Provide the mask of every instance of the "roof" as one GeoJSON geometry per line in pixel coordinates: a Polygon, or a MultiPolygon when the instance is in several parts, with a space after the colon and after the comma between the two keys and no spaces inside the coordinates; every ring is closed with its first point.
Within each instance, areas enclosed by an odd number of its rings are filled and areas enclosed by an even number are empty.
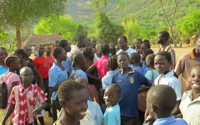
{"type": "Polygon", "coordinates": [[[190,39],[195,39],[195,35],[194,35],[189,38],[190,39]]]}
{"type": "Polygon", "coordinates": [[[55,41],[59,40],[58,41],[62,40],[66,40],[70,42],[71,44],[71,41],[70,41],[65,38],[61,36],[56,33],[51,33],[53,34],[33,34],[26,39],[23,44],[23,46],[34,46],[39,44],[48,45],[56,43],[55,42],[55,41]]]}

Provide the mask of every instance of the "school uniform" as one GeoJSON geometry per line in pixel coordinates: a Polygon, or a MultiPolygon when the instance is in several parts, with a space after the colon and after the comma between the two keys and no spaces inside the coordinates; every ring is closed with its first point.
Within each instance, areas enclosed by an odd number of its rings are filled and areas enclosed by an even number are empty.
{"type": "Polygon", "coordinates": [[[148,87],[152,85],[152,82],[146,78],[143,74],[136,70],[130,68],[130,70],[128,74],[122,74],[123,72],[122,70],[117,73],[113,75],[112,82],[120,85],[122,91],[121,92],[121,97],[119,101],[120,110],[121,116],[121,121],[122,125],[126,124],[124,123],[136,124],[136,125],[140,124],[139,118],[138,107],[138,93],[140,86],[144,84],[144,85],[148,86],[148,87]]]}
{"type": "Polygon", "coordinates": [[[103,89],[107,89],[105,88],[112,83],[112,78],[114,74],[118,72],[118,70],[113,70],[115,71],[108,71],[106,75],[106,77],[105,75],[102,79],[102,85],[103,89]]]}
{"type": "Polygon", "coordinates": [[[1,64],[0,66],[0,75],[1,75],[7,72],[9,70],[7,68],[2,66],[1,64]]]}
{"type": "Polygon", "coordinates": [[[81,77],[87,80],[88,83],[88,78],[86,73],[81,69],[77,69],[79,70],[76,70],[76,73],[75,78],[77,78],[81,77]]]}
{"type": "Polygon", "coordinates": [[[71,64],[71,60],[67,55],[67,59],[64,61],[62,61],[62,65],[64,66],[66,71],[67,71],[68,76],[68,78],[73,70],[74,70],[71,64]]]}
{"type": "Polygon", "coordinates": [[[134,67],[133,64],[129,64],[129,67],[135,69],[133,70],[137,70],[141,72],[142,73],[143,73],[142,68],[140,66],[134,67]]]}
{"type": "Polygon", "coordinates": [[[150,70],[147,71],[145,75],[145,77],[149,79],[150,81],[152,78],[152,74],[153,76],[153,84],[154,86],[154,82],[156,78],[160,75],[155,69],[152,69],[152,71],[150,70]],[[152,73],[153,70],[153,75],[152,73]]]}
{"type": "Polygon", "coordinates": [[[106,109],[105,113],[104,114],[104,125],[121,125],[120,110],[119,104],[116,104],[116,105],[106,109]]]}
{"type": "MultiPolygon", "coordinates": [[[[137,53],[137,51],[132,49],[132,48],[129,47],[125,52],[125,54],[126,52],[129,56],[133,53],[137,53]]],[[[122,52],[124,52],[121,48],[120,50],[117,51],[116,55],[118,55],[122,52]]]]}
{"type": "Polygon", "coordinates": [[[142,65],[142,69],[144,76],[149,69],[150,71],[150,68],[146,66],[146,61],[143,61],[142,65]]]}
{"type": "MultiPolygon", "coordinates": [[[[153,124],[154,125],[187,125],[186,121],[180,118],[175,119],[175,117],[173,116],[165,118],[160,118],[156,120],[153,124]]],[[[192,125],[196,125],[198,124],[194,124],[192,125]]]]}

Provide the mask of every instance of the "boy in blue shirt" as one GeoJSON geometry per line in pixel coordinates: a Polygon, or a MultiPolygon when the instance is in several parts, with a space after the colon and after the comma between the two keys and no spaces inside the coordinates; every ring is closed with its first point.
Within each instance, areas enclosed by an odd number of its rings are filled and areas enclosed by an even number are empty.
{"type": "Polygon", "coordinates": [[[127,123],[136,125],[140,125],[138,109],[138,93],[140,86],[144,84],[145,86],[150,87],[152,84],[152,82],[146,78],[143,74],[136,70],[129,68],[129,58],[128,54],[124,53],[120,53],[117,58],[118,65],[121,69],[122,70],[113,75],[112,83],[114,83],[119,84],[122,90],[121,93],[121,98],[119,101],[120,110],[121,116],[121,125],[123,125],[127,124],[127,123]]]}
{"type": "Polygon", "coordinates": [[[143,74],[145,75],[148,70],[150,70],[150,67],[147,67],[146,64],[146,58],[149,54],[153,54],[153,51],[150,49],[146,49],[142,51],[142,60],[144,61],[142,65],[143,74]]]}
{"type": "Polygon", "coordinates": [[[142,73],[143,73],[142,69],[139,65],[139,63],[141,59],[140,54],[138,53],[132,53],[129,58],[130,60],[130,62],[129,67],[134,68],[132,69],[137,70],[141,72],[142,73]]]}
{"type": "Polygon", "coordinates": [[[182,119],[179,118],[177,119],[176,120],[174,116],[171,116],[171,113],[174,108],[176,104],[176,94],[172,87],[165,85],[156,85],[158,86],[154,86],[148,91],[147,96],[147,111],[149,115],[146,120],[146,122],[149,122],[149,125],[183,125],[187,125],[186,121],[182,119]],[[154,123],[153,119],[157,119],[156,120],[154,123]]]}

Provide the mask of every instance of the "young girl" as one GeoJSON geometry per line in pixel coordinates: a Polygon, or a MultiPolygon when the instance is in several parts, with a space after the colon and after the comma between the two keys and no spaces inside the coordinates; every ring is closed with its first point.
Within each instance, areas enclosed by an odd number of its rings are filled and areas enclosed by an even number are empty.
{"type": "Polygon", "coordinates": [[[26,55],[25,56],[25,61],[29,63],[29,62],[32,63],[33,63],[33,60],[28,57],[30,57],[32,52],[29,46],[25,46],[24,48],[23,46],[23,50],[24,50],[26,55]]]}
{"type": "Polygon", "coordinates": [[[52,98],[53,102],[52,106],[53,110],[53,121],[55,122],[57,119],[56,110],[60,110],[61,109],[58,98],[58,88],[61,82],[62,82],[67,79],[68,79],[67,71],[62,64],[62,61],[65,61],[67,59],[66,55],[66,51],[62,48],[60,47],[58,47],[53,50],[53,55],[56,60],[54,64],[53,62],[53,65],[49,71],[49,89],[52,94],[52,98]]]}
{"type": "Polygon", "coordinates": [[[142,68],[144,76],[146,73],[150,68],[146,66],[146,58],[149,54],[153,54],[153,51],[150,49],[146,49],[142,51],[142,61],[143,59],[142,68]]]}
{"type": "Polygon", "coordinates": [[[8,70],[4,62],[6,58],[8,55],[7,51],[4,47],[0,47],[0,75],[8,71],[8,70]]]}
{"type": "Polygon", "coordinates": [[[105,103],[107,107],[107,108],[104,115],[104,125],[121,125],[120,108],[118,102],[119,98],[120,100],[121,94],[121,89],[120,85],[116,84],[112,83],[114,84],[110,84],[105,90],[104,97],[105,103]]]}
{"type": "MultiPolygon", "coordinates": [[[[21,67],[19,58],[16,56],[8,56],[5,61],[5,63],[8,68],[8,72],[4,73],[5,74],[0,75],[0,84],[4,82],[6,83],[7,89],[7,98],[8,98],[10,94],[13,87],[20,84],[21,82],[21,81],[18,75],[14,73],[16,72],[14,71],[19,71],[21,67]]],[[[10,104],[11,103],[7,103],[7,107],[4,109],[0,109],[0,123],[2,123],[3,119],[5,116],[7,111],[10,104]]],[[[5,123],[6,125],[10,125],[11,123],[11,117],[5,121],[5,123]]],[[[7,101],[6,99],[5,101],[7,101]]]]}
{"type": "Polygon", "coordinates": [[[154,80],[160,75],[154,68],[154,62],[155,54],[149,54],[146,58],[146,66],[151,68],[150,69],[150,70],[147,71],[145,75],[145,77],[152,81],[153,86],[154,84],[154,80]]]}
{"type": "Polygon", "coordinates": [[[46,53],[45,57],[48,61],[49,66],[52,67],[53,66],[53,62],[55,62],[54,58],[51,54],[51,50],[52,51],[50,46],[47,46],[45,47],[46,53]]]}
{"type": "Polygon", "coordinates": [[[130,62],[129,67],[130,67],[141,72],[142,73],[143,73],[142,69],[139,65],[139,63],[141,59],[140,54],[138,53],[132,53],[129,58],[130,60],[130,62]]]}

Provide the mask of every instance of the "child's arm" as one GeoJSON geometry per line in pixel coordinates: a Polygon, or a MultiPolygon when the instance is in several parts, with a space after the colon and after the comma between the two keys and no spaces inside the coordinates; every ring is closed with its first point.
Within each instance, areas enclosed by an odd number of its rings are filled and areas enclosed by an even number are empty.
{"type": "Polygon", "coordinates": [[[11,92],[14,86],[15,86],[19,83],[18,82],[15,82],[11,83],[11,85],[9,91],[9,96],[11,92]]]}
{"type": "Polygon", "coordinates": [[[92,72],[97,68],[93,65],[91,65],[86,71],[88,77],[96,80],[101,81],[101,79],[93,75],[92,72]]]}
{"type": "Polygon", "coordinates": [[[41,113],[42,110],[47,108],[48,107],[48,103],[45,101],[41,106],[35,109],[32,113],[38,114],[42,114],[41,113]]]}
{"type": "Polygon", "coordinates": [[[2,125],[5,125],[5,123],[8,118],[14,110],[15,105],[11,104],[10,105],[7,111],[5,118],[3,120],[2,125]]]}
{"type": "Polygon", "coordinates": [[[137,71],[138,72],[134,72],[137,73],[137,76],[140,84],[142,85],[143,84],[148,87],[152,86],[152,82],[148,79],[141,73],[137,71]]]}

